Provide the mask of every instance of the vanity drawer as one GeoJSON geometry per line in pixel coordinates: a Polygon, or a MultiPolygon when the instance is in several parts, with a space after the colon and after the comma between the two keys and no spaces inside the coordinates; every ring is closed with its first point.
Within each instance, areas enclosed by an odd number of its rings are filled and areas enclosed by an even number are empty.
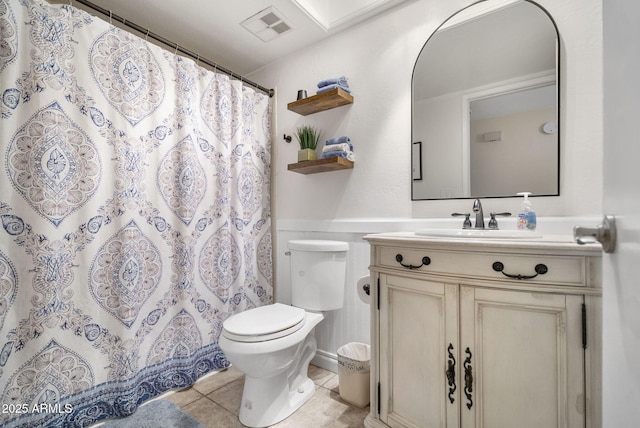
{"type": "Polygon", "coordinates": [[[467,278],[471,278],[539,283],[568,286],[587,286],[586,274],[587,270],[586,257],[576,256],[569,256],[520,254],[514,254],[494,252],[487,253],[389,247],[378,247],[376,254],[376,264],[381,267],[413,272],[418,273],[427,273],[467,278]],[[493,268],[497,261],[501,264],[501,271],[493,268]],[[403,267],[400,263],[413,266],[412,268],[403,267]],[[537,269],[538,264],[545,266],[537,269]]]}

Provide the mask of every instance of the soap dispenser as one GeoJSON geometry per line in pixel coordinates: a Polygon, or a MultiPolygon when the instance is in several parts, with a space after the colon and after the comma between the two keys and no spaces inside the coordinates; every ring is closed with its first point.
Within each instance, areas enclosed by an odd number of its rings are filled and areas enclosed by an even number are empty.
{"type": "Polygon", "coordinates": [[[524,196],[524,198],[521,204],[521,209],[518,215],[518,221],[517,226],[519,230],[529,230],[534,231],[537,225],[537,221],[535,212],[532,207],[532,205],[528,198],[531,193],[529,192],[520,192],[516,194],[524,196]]]}

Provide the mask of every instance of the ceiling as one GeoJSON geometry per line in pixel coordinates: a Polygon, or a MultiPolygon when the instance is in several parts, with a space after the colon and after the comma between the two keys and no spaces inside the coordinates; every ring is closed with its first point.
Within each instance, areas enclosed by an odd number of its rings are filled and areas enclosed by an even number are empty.
{"type": "MultiPolygon", "coordinates": [[[[374,16],[406,0],[201,0],[88,0],[96,5],[112,12],[112,16],[122,17],[200,56],[242,75],[246,75],[291,53],[309,46],[338,32],[374,16]],[[282,18],[291,29],[266,42],[240,25],[247,19],[270,7],[282,18]]],[[[74,5],[89,11],[79,1],[70,1],[74,5]]],[[[110,19],[91,10],[90,12],[105,19],[110,19]]],[[[265,22],[256,23],[266,26],[265,22]]]]}

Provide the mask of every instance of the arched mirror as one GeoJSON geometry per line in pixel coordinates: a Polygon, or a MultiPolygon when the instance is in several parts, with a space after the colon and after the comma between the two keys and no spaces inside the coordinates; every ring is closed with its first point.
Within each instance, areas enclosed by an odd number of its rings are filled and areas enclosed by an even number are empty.
{"type": "Polygon", "coordinates": [[[415,64],[412,85],[412,200],[468,198],[512,197],[518,192],[526,191],[539,196],[559,196],[559,56],[557,28],[549,15],[535,3],[524,0],[486,0],[474,4],[451,17],[427,40],[415,64]]]}

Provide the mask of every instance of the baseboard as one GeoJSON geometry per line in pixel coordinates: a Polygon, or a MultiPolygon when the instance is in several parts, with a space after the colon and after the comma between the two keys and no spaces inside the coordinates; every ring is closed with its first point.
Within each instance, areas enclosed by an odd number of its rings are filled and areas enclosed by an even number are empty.
{"type": "Polygon", "coordinates": [[[316,354],[310,363],[324,369],[332,372],[337,373],[338,371],[337,355],[321,350],[317,350],[316,354]]]}

